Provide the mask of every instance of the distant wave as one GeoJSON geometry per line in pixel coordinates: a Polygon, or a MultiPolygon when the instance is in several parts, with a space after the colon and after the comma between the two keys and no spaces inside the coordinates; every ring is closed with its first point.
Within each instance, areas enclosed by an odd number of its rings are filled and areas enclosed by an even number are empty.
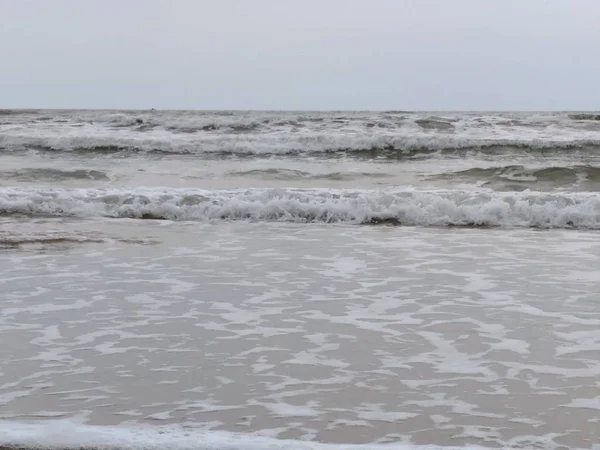
{"type": "Polygon", "coordinates": [[[245,220],[250,221],[311,223],[388,224],[418,226],[514,227],[600,229],[600,198],[594,193],[549,194],[534,192],[495,193],[488,191],[390,191],[307,189],[272,189],[216,190],[138,188],[127,190],[109,189],[23,189],[0,188],[0,214],[11,215],[126,218],[189,221],[245,220]]]}
{"type": "Polygon", "coordinates": [[[18,116],[35,114],[39,114],[41,110],[23,109],[0,109],[0,116],[18,116]]]}
{"type": "Polygon", "coordinates": [[[185,140],[169,139],[140,139],[113,137],[57,137],[48,139],[21,137],[0,136],[0,152],[9,152],[30,151],[60,153],[112,155],[142,154],[191,155],[210,157],[297,156],[302,155],[328,157],[338,157],[342,156],[371,158],[392,159],[445,156],[455,156],[459,157],[471,154],[494,155],[512,154],[519,155],[529,154],[538,155],[558,153],[600,155],[600,140],[572,140],[566,141],[556,140],[523,141],[504,139],[493,140],[477,139],[462,139],[440,136],[391,136],[367,135],[363,136],[343,135],[324,135],[307,136],[261,136],[234,138],[230,136],[200,137],[185,140]]]}
{"type": "Polygon", "coordinates": [[[580,113],[578,114],[570,114],[569,117],[570,118],[574,120],[587,120],[600,121],[600,114],[596,113],[580,113]]]}
{"type": "Polygon", "coordinates": [[[207,156],[266,156],[279,155],[362,156],[372,158],[434,157],[440,154],[461,156],[468,152],[492,154],[515,153],[582,152],[595,154],[600,153],[600,123],[594,113],[462,113],[324,112],[281,112],[105,111],[21,111],[7,110],[0,118],[0,152],[22,151],[88,153],[125,156],[129,153],[156,153],[207,156]]]}

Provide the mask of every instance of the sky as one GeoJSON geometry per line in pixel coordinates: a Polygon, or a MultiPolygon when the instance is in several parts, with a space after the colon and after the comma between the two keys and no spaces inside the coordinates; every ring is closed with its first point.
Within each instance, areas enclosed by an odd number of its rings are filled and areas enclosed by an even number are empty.
{"type": "Polygon", "coordinates": [[[0,0],[0,108],[248,109],[423,110],[600,110],[600,0],[41,0],[0,0]]]}

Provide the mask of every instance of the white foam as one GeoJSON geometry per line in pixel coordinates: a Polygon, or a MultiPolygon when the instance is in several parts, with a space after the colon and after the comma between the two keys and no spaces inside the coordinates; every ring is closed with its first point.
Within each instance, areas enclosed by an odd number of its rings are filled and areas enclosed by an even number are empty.
{"type": "Polygon", "coordinates": [[[0,213],[83,217],[148,218],[197,221],[238,220],[291,222],[366,223],[385,221],[414,226],[490,226],[600,229],[600,199],[595,193],[571,193],[551,194],[536,192],[507,192],[444,190],[344,190],[322,189],[271,189],[215,190],[156,188],[112,189],[55,189],[33,188],[20,189],[0,188],[0,213]]]}
{"type": "MultiPolygon", "coordinates": [[[[448,450],[457,449],[457,447],[435,446],[413,446],[405,444],[343,445],[339,444],[327,444],[305,441],[283,440],[254,435],[245,435],[222,432],[204,431],[174,427],[133,426],[125,427],[103,427],[77,424],[66,420],[50,420],[41,422],[22,423],[9,421],[0,422],[0,446],[8,446],[51,449],[82,448],[132,450],[248,450],[273,450],[277,449],[294,450],[396,450],[434,450],[439,449],[448,450]]],[[[472,449],[480,448],[472,445],[472,449]]]]}

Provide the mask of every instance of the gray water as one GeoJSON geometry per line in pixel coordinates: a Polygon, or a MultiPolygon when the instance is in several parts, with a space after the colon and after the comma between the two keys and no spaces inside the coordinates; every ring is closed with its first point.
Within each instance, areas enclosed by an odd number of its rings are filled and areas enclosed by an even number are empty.
{"type": "Polygon", "coordinates": [[[600,122],[566,114],[362,113],[257,113],[30,111],[2,114],[0,124],[0,445],[85,446],[126,446],[130,448],[343,448],[321,444],[392,444],[395,449],[425,445],[530,448],[592,448],[599,434],[600,370],[599,251],[600,205],[596,192],[600,122]]]}

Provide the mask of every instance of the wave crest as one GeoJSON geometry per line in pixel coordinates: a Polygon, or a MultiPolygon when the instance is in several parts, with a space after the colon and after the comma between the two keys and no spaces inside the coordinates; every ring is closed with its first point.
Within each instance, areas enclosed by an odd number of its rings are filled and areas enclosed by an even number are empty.
{"type": "Polygon", "coordinates": [[[0,136],[0,152],[29,151],[83,154],[123,155],[140,153],[206,156],[288,156],[303,155],[326,156],[347,156],[392,159],[412,157],[463,156],[470,154],[497,155],[509,154],[520,155],[532,154],[539,155],[554,153],[582,154],[597,155],[600,149],[600,139],[539,140],[457,138],[453,136],[433,135],[355,134],[312,133],[300,135],[207,135],[178,138],[171,136],[149,136],[144,138],[123,136],[70,136],[45,138],[25,136],[0,136]]]}
{"type": "Polygon", "coordinates": [[[78,217],[95,217],[192,221],[242,220],[272,222],[372,224],[383,223],[417,226],[462,226],[564,228],[600,229],[600,200],[597,195],[588,193],[558,194],[547,194],[536,192],[519,192],[503,193],[459,191],[376,191],[297,189],[260,189],[209,191],[193,189],[161,189],[139,188],[128,190],[103,189],[15,189],[1,188],[0,193],[0,214],[17,215],[40,215],[78,217]]]}

